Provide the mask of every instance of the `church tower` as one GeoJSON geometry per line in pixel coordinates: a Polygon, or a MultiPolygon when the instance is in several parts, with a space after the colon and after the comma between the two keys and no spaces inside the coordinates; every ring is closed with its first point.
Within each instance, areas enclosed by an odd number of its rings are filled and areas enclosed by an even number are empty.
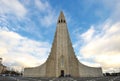
{"type": "Polygon", "coordinates": [[[69,33],[67,27],[67,23],[64,16],[63,12],[61,11],[60,15],[57,22],[57,26],[54,39],[50,54],[46,63],[47,67],[46,65],[46,72],[48,77],[51,76],[55,77],[67,75],[75,76],[79,76],[78,67],[78,61],[75,55],[72,45],[69,35],[69,33]]]}
{"type": "Polygon", "coordinates": [[[46,61],[46,62],[41,65],[37,67],[29,68],[25,68],[24,71],[24,76],[27,77],[55,77],[64,76],[81,77],[98,77],[102,76],[102,71],[101,67],[90,67],[83,64],[79,62],[75,55],[74,48],[73,50],[72,44],[70,39],[69,34],[67,27],[67,23],[64,15],[62,11],[61,11],[57,22],[57,26],[54,38],[52,45],[52,47],[49,55],[47,60],[46,61]]]}

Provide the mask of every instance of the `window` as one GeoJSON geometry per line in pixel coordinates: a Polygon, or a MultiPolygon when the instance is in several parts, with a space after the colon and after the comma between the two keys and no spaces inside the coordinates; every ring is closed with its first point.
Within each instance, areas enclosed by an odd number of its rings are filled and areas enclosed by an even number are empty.
{"type": "Polygon", "coordinates": [[[61,67],[64,67],[64,58],[62,54],[61,59],[61,67]]]}
{"type": "Polygon", "coordinates": [[[64,22],[65,24],[65,19],[64,22]]]}
{"type": "Polygon", "coordinates": [[[59,22],[60,24],[60,19],[59,22]]]}
{"type": "Polygon", "coordinates": [[[61,18],[61,22],[62,24],[62,20],[61,18]]]}

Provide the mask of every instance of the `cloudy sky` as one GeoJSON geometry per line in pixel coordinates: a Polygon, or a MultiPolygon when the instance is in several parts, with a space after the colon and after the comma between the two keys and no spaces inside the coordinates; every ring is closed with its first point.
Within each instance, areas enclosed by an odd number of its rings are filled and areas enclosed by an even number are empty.
{"type": "Polygon", "coordinates": [[[120,0],[0,0],[0,55],[3,59],[3,64],[12,68],[19,70],[25,67],[32,67],[37,66],[43,63],[47,58],[49,54],[53,40],[56,27],[56,25],[57,19],[61,10],[64,12],[66,18],[71,39],[76,55],[80,61],[86,65],[90,66],[94,66],[96,67],[100,66],[102,67],[104,72],[109,71],[116,70],[120,69],[120,8],[120,0]]]}

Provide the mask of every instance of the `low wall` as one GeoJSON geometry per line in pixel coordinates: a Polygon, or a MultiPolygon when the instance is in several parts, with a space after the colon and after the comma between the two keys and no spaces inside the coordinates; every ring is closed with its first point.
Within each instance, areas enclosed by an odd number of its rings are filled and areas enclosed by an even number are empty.
{"type": "Polygon", "coordinates": [[[24,71],[24,77],[45,77],[46,73],[46,64],[45,63],[40,66],[31,68],[25,68],[24,71]]]}

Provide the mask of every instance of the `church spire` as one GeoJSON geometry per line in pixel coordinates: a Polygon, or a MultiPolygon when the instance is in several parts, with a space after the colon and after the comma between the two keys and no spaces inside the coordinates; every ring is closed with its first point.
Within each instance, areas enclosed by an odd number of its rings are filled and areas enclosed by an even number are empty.
{"type": "Polygon", "coordinates": [[[61,11],[58,19],[58,23],[66,23],[65,17],[63,11],[61,11]]]}
{"type": "Polygon", "coordinates": [[[69,33],[67,28],[67,24],[65,18],[65,17],[62,11],[61,10],[57,25],[55,34],[54,39],[52,45],[52,46],[49,57],[48,58],[45,63],[40,66],[33,68],[26,68],[24,71],[24,76],[27,77],[63,77],[67,75],[68,77],[68,75],[74,77],[98,77],[102,76],[102,72],[101,68],[95,68],[89,67],[84,65],[79,62],[75,55],[74,49],[73,49],[71,40],[70,39],[69,33]]]}

